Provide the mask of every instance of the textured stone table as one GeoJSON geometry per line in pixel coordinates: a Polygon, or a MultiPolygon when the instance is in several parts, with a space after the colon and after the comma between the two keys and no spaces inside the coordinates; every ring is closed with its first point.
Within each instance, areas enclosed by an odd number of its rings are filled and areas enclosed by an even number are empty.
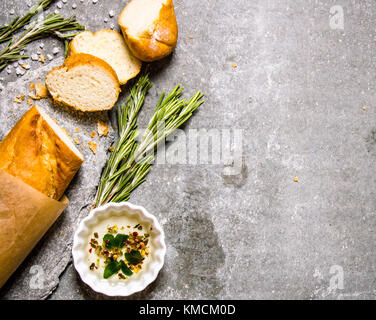
{"type": "MultiPolygon", "coordinates": [[[[198,164],[157,164],[146,181],[133,195],[131,201],[144,206],[159,218],[166,232],[168,249],[165,266],[158,279],[143,292],[129,298],[134,299],[218,298],[339,299],[375,298],[376,232],[376,129],[375,68],[376,36],[374,24],[376,17],[376,3],[372,0],[355,1],[273,0],[183,0],[174,2],[180,29],[178,46],[172,57],[147,67],[155,84],[148,97],[139,124],[145,125],[161,92],[181,83],[186,89],[186,97],[200,88],[206,95],[206,102],[186,126],[181,136],[196,129],[213,129],[223,135],[226,129],[241,131],[243,164],[236,176],[226,175],[226,161],[198,164]]],[[[107,298],[93,292],[81,282],[69,260],[69,246],[64,251],[64,259],[54,271],[49,288],[42,290],[30,288],[31,272],[35,257],[30,256],[0,292],[1,298],[100,299],[107,298]]],[[[75,12],[79,21],[93,31],[117,25],[116,18],[126,1],[93,1],[68,0],[59,11],[66,16],[75,12]],[[109,17],[109,10],[114,10],[115,18],[109,17]]],[[[42,262],[45,256],[54,259],[51,242],[55,235],[66,230],[70,239],[79,219],[88,213],[87,206],[93,191],[84,190],[89,197],[60,219],[32,253],[42,262]]],[[[25,2],[7,0],[0,3],[0,24],[10,21],[9,9],[24,13],[26,9],[25,2]]],[[[2,71],[3,102],[13,98],[16,76],[2,71]]],[[[103,163],[99,158],[97,164],[88,166],[78,179],[87,179],[94,189],[103,163]]],[[[43,52],[50,53],[57,44],[56,40],[46,40],[43,52]]],[[[10,122],[3,111],[1,117],[2,135],[10,122]]],[[[31,72],[41,73],[41,63],[31,62],[31,72]]],[[[198,145],[187,147],[187,157],[198,150],[198,145]]],[[[74,191],[80,193],[79,182],[72,185],[74,191]]],[[[29,54],[37,50],[39,42],[32,45],[29,54]]],[[[175,143],[169,143],[167,150],[175,150],[175,143]]],[[[57,65],[59,54],[48,66],[57,65]]],[[[59,112],[60,119],[64,122],[64,114],[59,112]]],[[[51,10],[56,10],[57,1],[51,10]]]]}

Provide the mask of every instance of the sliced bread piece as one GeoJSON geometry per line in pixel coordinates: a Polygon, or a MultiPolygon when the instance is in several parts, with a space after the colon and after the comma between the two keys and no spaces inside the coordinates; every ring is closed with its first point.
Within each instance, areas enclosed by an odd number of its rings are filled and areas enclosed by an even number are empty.
{"type": "Polygon", "coordinates": [[[101,30],[93,34],[91,31],[85,31],[75,36],[69,46],[71,54],[84,53],[93,55],[107,62],[114,69],[117,74],[120,84],[123,85],[136,76],[141,71],[142,62],[133,55],[126,44],[123,37],[119,32],[112,30],[101,30]]]}
{"type": "Polygon", "coordinates": [[[138,58],[143,61],[149,62],[161,59],[170,54],[174,49],[176,45],[178,36],[178,28],[172,0],[132,0],[124,8],[119,17],[118,21],[123,33],[126,42],[133,54],[138,58]]]}
{"type": "Polygon", "coordinates": [[[93,112],[111,109],[118,99],[120,91],[120,85],[116,73],[108,63],[101,59],[88,54],[81,53],[75,54],[68,57],[62,66],[53,69],[46,75],[46,85],[55,102],[63,104],[72,107],[77,110],[93,112]]]}
{"type": "Polygon", "coordinates": [[[17,178],[49,197],[56,200],[60,199],[83,162],[83,156],[64,132],[41,108],[34,106],[28,110],[8,134],[0,143],[0,169],[17,178]]]}

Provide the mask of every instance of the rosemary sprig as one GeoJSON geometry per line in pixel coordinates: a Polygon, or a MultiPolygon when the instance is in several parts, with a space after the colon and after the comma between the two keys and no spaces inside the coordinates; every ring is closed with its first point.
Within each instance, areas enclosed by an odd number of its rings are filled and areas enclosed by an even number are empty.
{"type": "Polygon", "coordinates": [[[11,40],[11,36],[17,31],[22,28],[29,23],[34,16],[46,9],[47,9],[54,0],[40,0],[38,3],[31,7],[29,11],[22,17],[17,16],[9,25],[4,26],[0,27],[0,43],[7,42],[5,41],[11,40]]]}
{"type": "Polygon", "coordinates": [[[67,41],[78,33],[78,30],[84,30],[85,28],[76,21],[74,16],[66,19],[60,16],[60,14],[49,14],[47,17],[40,21],[35,22],[17,39],[11,39],[0,54],[0,71],[4,69],[8,64],[19,59],[28,58],[28,56],[20,54],[21,50],[25,48],[30,42],[52,35],[62,40],[67,41]]]}
{"type": "Polygon", "coordinates": [[[97,207],[108,202],[119,202],[128,200],[132,191],[145,181],[146,176],[150,170],[151,166],[155,159],[155,152],[158,145],[161,142],[189,119],[193,113],[204,101],[202,99],[203,95],[199,90],[190,100],[180,99],[183,89],[179,84],[167,95],[163,93],[158,103],[145,133],[141,139],[140,143],[135,142],[138,136],[136,119],[139,111],[144,101],[145,95],[150,87],[148,77],[144,76],[132,87],[130,96],[122,107],[118,107],[118,119],[120,137],[116,144],[115,148],[107,164],[98,189],[95,202],[95,206],[97,207]],[[134,117],[128,117],[129,114],[134,115],[134,117]]]}
{"type": "Polygon", "coordinates": [[[95,204],[98,206],[105,201],[104,196],[109,193],[109,190],[115,185],[116,181],[110,181],[119,168],[121,161],[127,160],[134,149],[136,144],[136,139],[138,135],[137,128],[137,116],[144,102],[145,97],[148,91],[152,86],[147,75],[138,78],[140,79],[130,88],[130,94],[126,100],[125,104],[122,106],[117,106],[118,125],[119,133],[119,138],[107,162],[106,167],[102,175],[98,189],[95,204]]]}

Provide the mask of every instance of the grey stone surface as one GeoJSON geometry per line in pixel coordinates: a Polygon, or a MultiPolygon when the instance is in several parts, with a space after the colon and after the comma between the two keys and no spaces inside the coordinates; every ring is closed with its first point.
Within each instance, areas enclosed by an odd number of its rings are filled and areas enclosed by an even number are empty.
{"type": "MultiPolygon", "coordinates": [[[[149,66],[154,84],[141,117],[141,125],[146,123],[161,92],[181,82],[189,95],[199,88],[206,93],[206,103],[183,129],[242,129],[244,162],[242,172],[236,177],[223,176],[224,163],[195,165],[167,164],[154,166],[148,180],[133,195],[131,201],[144,206],[158,217],[166,232],[168,249],[165,266],[158,279],[143,292],[135,295],[129,299],[203,298],[282,299],[343,299],[375,298],[376,182],[375,69],[376,35],[375,31],[376,5],[373,0],[356,1],[274,0],[206,0],[174,1],[179,25],[179,42],[174,54],[169,58],[149,66]],[[330,23],[330,11],[333,5],[342,6],[344,14],[344,29],[333,29],[330,23]]],[[[78,201],[51,230],[21,268],[0,293],[5,298],[44,298],[51,288],[41,295],[26,286],[31,276],[28,272],[32,263],[50,259],[55,262],[61,256],[53,252],[57,248],[64,252],[55,241],[62,232],[70,232],[64,240],[69,243],[78,220],[88,211],[76,209],[86,206],[88,201],[78,201]]],[[[66,15],[72,12],[72,3],[77,3],[77,18],[93,31],[110,26],[116,19],[104,22],[111,8],[118,14],[126,1],[100,1],[96,4],[68,0],[60,11],[66,15]]],[[[60,278],[60,282],[50,299],[106,299],[83,284],[70,264],[60,278]]],[[[83,194],[90,198],[101,166],[98,162],[95,167],[85,167],[77,180],[87,179],[91,190],[83,189],[77,181],[70,192],[83,194]]],[[[11,20],[7,12],[11,6],[18,10],[25,10],[24,1],[5,1],[0,3],[0,22],[11,20]]],[[[1,133],[13,122],[1,112],[1,133]]],[[[54,277],[62,270],[69,260],[65,254],[54,277]]],[[[12,82],[15,76],[3,72],[0,76],[12,82]]],[[[8,97],[14,95],[8,84],[3,93],[8,97]]],[[[51,51],[54,43],[46,40],[46,51],[51,51]]],[[[41,65],[33,62],[31,70],[37,70],[41,65]]]]}

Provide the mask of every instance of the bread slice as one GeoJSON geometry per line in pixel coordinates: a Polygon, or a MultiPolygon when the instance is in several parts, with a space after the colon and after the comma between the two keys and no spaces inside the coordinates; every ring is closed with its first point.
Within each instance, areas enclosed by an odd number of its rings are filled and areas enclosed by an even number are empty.
{"type": "Polygon", "coordinates": [[[176,45],[178,36],[178,28],[172,0],[133,0],[125,6],[119,17],[118,21],[123,33],[125,40],[133,54],[138,58],[143,61],[149,62],[161,59],[170,54],[174,49],[176,45]]]}
{"type": "Polygon", "coordinates": [[[81,53],[75,54],[68,57],[62,66],[53,69],[46,75],[46,85],[55,102],[63,104],[72,107],[77,110],[86,111],[99,111],[111,109],[118,99],[120,91],[120,85],[116,73],[108,63],[94,56],[88,54],[81,53]]]}
{"type": "Polygon", "coordinates": [[[141,71],[142,62],[133,55],[127,46],[122,36],[119,32],[112,30],[101,30],[93,34],[91,31],[85,31],[75,36],[69,46],[71,54],[84,53],[90,54],[99,58],[107,62],[114,69],[117,74],[120,84],[123,85],[136,76],[141,71]]]}
{"type": "Polygon", "coordinates": [[[8,134],[0,143],[0,169],[17,178],[49,197],[56,200],[60,199],[83,162],[83,156],[64,132],[41,108],[34,106],[28,110],[8,134]]]}

